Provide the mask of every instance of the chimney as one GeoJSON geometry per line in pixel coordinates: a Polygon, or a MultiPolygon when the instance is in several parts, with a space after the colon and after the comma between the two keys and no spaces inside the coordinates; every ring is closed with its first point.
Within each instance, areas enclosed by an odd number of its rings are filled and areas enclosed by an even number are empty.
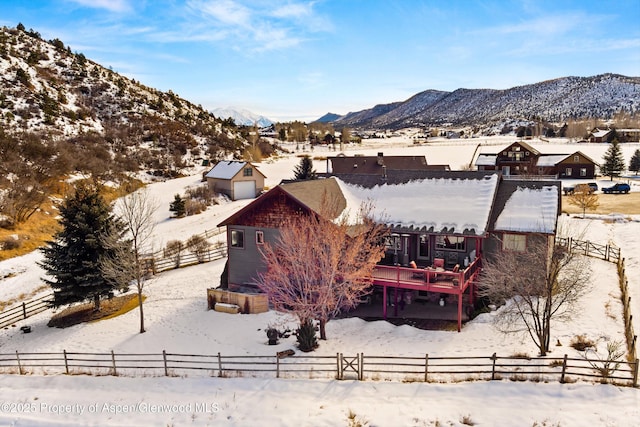
{"type": "Polygon", "coordinates": [[[377,164],[381,166],[385,165],[384,164],[383,156],[383,152],[378,152],[377,157],[377,164]]]}

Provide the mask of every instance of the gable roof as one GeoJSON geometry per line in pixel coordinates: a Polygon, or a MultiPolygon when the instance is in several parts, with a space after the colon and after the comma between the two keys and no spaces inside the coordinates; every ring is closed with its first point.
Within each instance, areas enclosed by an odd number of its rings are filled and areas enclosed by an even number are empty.
{"type": "Polygon", "coordinates": [[[561,183],[557,181],[504,180],[500,184],[491,221],[491,229],[498,231],[544,233],[553,234],[556,228],[557,220],[561,206],[561,183]]]}
{"type": "Polygon", "coordinates": [[[536,166],[541,167],[550,167],[555,166],[567,159],[571,158],[576,155],[580,156],[592,164],[597,165],[590,157],[579,151],[577,151],[571,154],[561,154],[545,155],[541,155],[538,159],[536,166]]]}
{"type": "Polygon", "coordinates": [[[494,166],[496,165],[497,155],[495,154],[479,154],[476,160],[475,165],[478,166],[494,166]]]}
{"type": "Polygon", "coordinates": [[[248,162],[244,161],[235,161],[233,160],[229,161],[225,160],[217,163],[205,176],[205,178],[220,179],[231,179],[237,175],[244,168],[248,165],[250,166],[259,173],[264,176],[254,165],[248,162]]]}
{"type": "Polygon", "coordinates": [[[401,184],[383,184],[368,188],[338,181],[347,202],[347,208],[343,214],[354,218],[362,202],[373,201],[373,219],[391,226],[417,231],[441,232],[452,234],[466,234],[483,235],[488,232],[489,219],[499,181],[499,173],[479,176],[475,179],[465,178],[429,178],[411,181],[401,184]]]}
{"type": "Polygon", "coordinates": [[[449,165],[428,165],[425,156],[384,156],[382,152],[375,156],[351,156],[353,157],[342,156],[330,157],[326,160],[331,163],[331,174],[378,174],[382,175],[383,171],[396,170],[444,170],[449,169],[449,165]]]}

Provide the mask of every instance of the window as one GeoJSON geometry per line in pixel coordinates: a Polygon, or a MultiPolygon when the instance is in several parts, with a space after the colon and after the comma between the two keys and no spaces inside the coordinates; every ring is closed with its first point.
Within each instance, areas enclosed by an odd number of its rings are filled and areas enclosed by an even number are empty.
{"type": "Polygon", "coordinates": [[[450,250],[459,251],[465,251],[465,237],[461,236],[445,235],[436,235],[436,249],[450,250]]]}
{"type": "Polygon", "coordinates": [[[390,234],[392,235],[386,237],[386,243],[385,241],[386,249],[389,250],[398,250],[401,248],[401,244],[400,237],[398,234],[390,234]]]}
{"type": "Polygon", "coordinates": [[[428,258],[429,256],[429,236],[427,235],[420,235],[419,238],[418,253],[418,257],[423,258],[428,258]]]}
{"type": "Polygon", "coordinates": [[[243,176],[247,177],[251,177],[253,174],[253,169],[249,167],[248,168],[244,168],[243,172],[243,176]]]}
{"type": "Polygon", "coordinates": [[[565,172],[566,176],[571,176],[572,174],[572,169],[570,168],[566,168],[565,172]]]}
{"type": "Polygon", "coordinates": [[[244,231],[242,230],[231,230],[231,247],[234,248],[244,248],[244,231]]]}
{"type": "Polygon", "coordinates": [[[264,235],[263,231],[256,231],[256,244],[259,245],[263,245],[264,243],[264,235]]]}
{"type": "Polygon", "coordinates": [[[521,252],[525,251],[526,245],[526,235],[516,234],[512,234],[504,233],[502,241],[502,251],[514,251],[521,252]]]}
{"type": "Polygon", "coordinates": [[[583,177],[587,176],[587,169],[585,168],[580,168],[580,176],[583,177]]]}
{"type": "Polygon", "coordinates": [[[574,162],[578,163],[579,161],[580,163],[580,157],[579,155],[575,155],[574,158],[574,162]]]}

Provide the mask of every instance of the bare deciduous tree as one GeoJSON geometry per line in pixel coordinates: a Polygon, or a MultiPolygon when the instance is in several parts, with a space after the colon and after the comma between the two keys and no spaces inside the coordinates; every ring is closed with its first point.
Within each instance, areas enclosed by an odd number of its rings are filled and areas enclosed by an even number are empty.
{"type": "Polygon", "coordinates": [[[570,204],[578,207],[582,209],[583,217],[584,218],[587,210],[596,210],[599,206],[599,198],[597,194],[595,194],[587,184],[578,184],[575,188],[572,194],[568,195],[568,200],[570,204]]]}
{"type": "Polygon", "coordinates": [[[363,205],[359,211],[357,225],[351,225],[344,215],[341,220],[331,221],[326,218],[333,218],[331,204],[324,200],[320,214],[309,214],[290,219],[279,229],[280,235],[274,244],[265,243],[262,252],[267,268],[256,281],[256,285],[268,295],[270,302],[276,309],[294,314],[302,326],[311,320],[320,321],[320,339],[326,339],[325,324],[341,312],[357,305],[361,297],[370,291],[372,270],[384,253],[383,237],[388,233],[386,227],[370,219],[371,205],[363,205]]]}
{"type": "Polygon", "coordinates": [[[151,197],[146,189],[141,189],[118,200],[116,211],[126,230],[126,236],[130,242],[130,246],[117,245],[116,255],[101,260],[101,269],[104,275],[118,281],[120,283],[129,283],[133,281],[136,284],[140,316],[140,333],[145,333],[143,303],[143,290],[148,274],[147,263],[144,256],[145,251],[151,253],[151,239],[155,225],[153,216],[158,207],[158,203],[151,197]]]}
{"type": "Polygon", "coordinates": [[[543,357],[549,350],[552,321],[567,320],[576,309],[579,298],[585,293],[588,287],[589,265],[581,254],[569,252],[568,248],[551,243],[544,236],[532,237],[527,240],[527,247],[525,251],[504,251],[497,253],[492,259],[485,259],[481,279],[480,295],[487,297],[491,302],[505,305],[496,312],[495,320],[497,328],[505,333],[518,332],[528,333],[543,357]]]}

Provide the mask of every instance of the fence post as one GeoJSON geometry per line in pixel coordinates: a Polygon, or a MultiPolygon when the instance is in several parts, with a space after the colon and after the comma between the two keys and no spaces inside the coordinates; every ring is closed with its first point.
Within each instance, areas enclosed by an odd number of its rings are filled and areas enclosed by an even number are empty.
{"type": "Polygon", "coordinates": [[[16,357],[19,370],[19,374],[22,375],[23,375],[23,372],[19,356],[18,350],[16,350],[16,357]]]}
{"type": "Polygon", "coordinates": [[[425,354],[425,366],[424,377],[424,381],[427,382],[428,380],[428,366],[429,358],[428,354],[425,354]]]}
{"type": "Polygon", "coordinates": [[[163,350],[162,355],[163,353],[163,363],[165,376],[168,376],[168,368],[167,361],[166,350],[163,350]]]}
{"type": "Polygon", "coordinates": [[[280,376],[280,365],[279,361],[280,359],[277,353],[276,354],[276,378],[279,378],[280,376]]]}
{"type": "Polygon", "coordinates": [[[560,382],[563,383],[565,382],[565,377],[567,365],[567,358],[568,358],[567,354],[565,354],[563,360],[562,370],[561,375],[560,382]]]}
{"type": "Polygon", "coordinates": [[[340,380],[342,379],[341,357],[341,353],[336,353],[337,371],[337,379],[340,380]]]}
{"type": "Polygon", "coordinates": [[[364,355],[361,351],[361,353],[359,353],[358,374],[358,380],[362,381],[363,380],[364,370],[363,364],[364,362],[364,355]]]}
{"type": "Polygon", "coordinates": [[[491,357],[492,363],[492,369],[491,380],[495,380],[495,372],[497,356],[495,351],[491,357]]]}
{"type": "Polygon", "coordinates": [[[219,351],[217,355],[218,360],[219,376],[220,377],[224,376],[223,375],[221,357],[221,355],[219,351]]]}
{"type": "Polygon", "coordinates": [[[117,376],[116,364],[114,351],[112,349],[111,352],[112,363],[113,371],[113,375],[116,376],[117,376]]]}
{"type": "Polygon", "coordinates": [[[68,362],[66,350],[63,350],[63,354],[65,367],[65,372],[68,376],[69,372],[68,362]]]}
{"type": "Polygon", "coordinates": [[[638,383],[638,369],[639,361],[637,358],[635,361],[635,364],[633,372],[633,381],[632,383],[633,387],[637,387],[638,383]]]}
{"type": "Polygon", "coordinates": [[[25,302],[22,302],[23,319],[27,319],[26,306],[25,302]]]}

